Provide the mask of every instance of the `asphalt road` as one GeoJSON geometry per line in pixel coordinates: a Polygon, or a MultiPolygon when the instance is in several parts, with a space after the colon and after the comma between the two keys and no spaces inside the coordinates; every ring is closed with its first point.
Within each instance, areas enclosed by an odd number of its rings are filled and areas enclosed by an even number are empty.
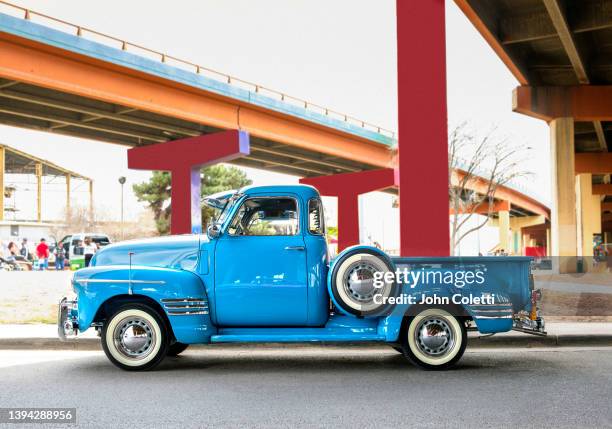
{"type": "Polygon", "coordinates": [[[277,346],[215,346],[188,351],[181,357],[168,359],[154,372],[130,373],[114,368],[100,351],[0,351],[0,407],[76,407],[78,426],[105,427],[349,427],[604,427],[612,427],[612,348],[498,349],[468,351],[456,369],[444,372],[425,372],[408,365],[401,356],[388,348],[277,346]]]}

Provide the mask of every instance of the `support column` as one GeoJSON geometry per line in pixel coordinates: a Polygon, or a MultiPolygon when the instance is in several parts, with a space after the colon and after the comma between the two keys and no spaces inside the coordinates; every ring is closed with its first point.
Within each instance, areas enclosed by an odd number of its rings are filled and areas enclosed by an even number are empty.
{"type": "Polygon", "coordinates": [[[446,76],[445,9],[445,0],[410,1],[396,0],[397,22],[399,134],[400,235],[402,256],[448,256],[450,252],[448,203],[448,154],[446,76]]]}
{"type": "Polygon", "coordinates": [[[359,244],[360,242],[359,215],[359,194],[352,194],[350,195],[338,195],[338,251],[344,250],[348,247],[359,244]]]}
{"type": "Polygon", "coordinates": [[[42,219],[42,176],[43,172],[42,164],[38,161],[35,165],[35,171],[37,183],[37,222],[41,223],[42,219]]]}
{"type": "Polygon", "coordinates": [[[133,148],[128,151],[128,167],[132,169],[139,169],[165,171],[170,171],[172,180],[171,201],[171,234],[202,233],[201,219],[200,188],[200,169],[205,166],[223,162],[227,162],[250,153],[249,137],[246,132],[238,131],[227,131],[133,148]]]}
{"type": "Polygon", "coordinates": [[[551,256],[551,230],[552,229],[548,228],[546,230],[546,256],[549,257],[551,256]]]}
{"type": "Polygon", "coordinates": [[[510,244],[509,240],[510,234],[510,220],[509,211],[498,211],[499,223],[498,229],[499,233],[499,241],[500,249],[505,250],[503,251],[510,254],[510,244]]]}
{"type": "Polygon", "coordinates": [[[191,167],[193,168],[174,171],[172,172],[171,201],[172,208],[171,219],[171,225],[181,225],[181,229],[193,233],[202,233],[201,208],[201,186],[200,167],[191,167]]]}
{"type": "Polygon", "coordinates": [[[94,219],[94,212],[93,191],[93,180],[90,180],[89,183],[89,220],[92,225],[93,225],[94,219]]]}
{"type": "Polygon", "coordinates": [[[528,233],[524,233],[522,236],[523,249],[523,253],[525,253],[525,248],[530,246],[529,245],[530,240],[530,236],[528,233]]]}
{"type": "Polygon", "coordinates": [[[587,269],[593,267],[593,235],[601,233],[601,200],[599,196],[592,194],[592,174],[578,174],[576,178],[577,208],[578,237],[579,255],[585,257],[583,266],[587,269]]]}
{"type": "Polygon", "coordinates": [[[5,190],[5,183],[4,179],[5,175],[5,148],[2,146],[0,146],[0,221],[4,221],[4,208],[5,210],[4,204],[5,194],[4,196],[5,190]]]}
{"type": "Polygon", "coordinates": [[[68,221],[71,219],[71,177],[70,173],[65,175],[66,185],[66,217],[68,221]]]}
{"type": "Polygon", "coordinates": [[[524,250],[522,236],[523,238],[523,233],[522,228],[517,228],[519,229],[515,231],[517,247],[515,254],[517,255],[524,256],[524,250]]]}
{"type": "Polygon", "coordinates": [[[315,186],[322,196],[338,197],[338,251],[360,243],[359,226],[359,207],[358,198],[360,194],[386,189],[397,185],[397,174],[392,168],[351,173],[343,173],[334,175],[313,177],[300,179],[300,183],[315,186]]]}
{"type": "Polygon", "coordinates": [[[575,176],[574,171],[574,123],[572,118],[559,118],[550,121],[551,141],[552,201],[553,206],[551,212],[551,253],[553,257],[558,257],[553,260],[555,269],[562,273],[569,273],[576,272],[577,267],[576,260],[577,252],[575,176]]]}

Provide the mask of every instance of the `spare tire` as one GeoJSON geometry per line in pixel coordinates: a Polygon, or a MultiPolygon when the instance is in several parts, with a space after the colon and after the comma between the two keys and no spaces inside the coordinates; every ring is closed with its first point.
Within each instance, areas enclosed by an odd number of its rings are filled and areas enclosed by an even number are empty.
{"type": "Polygon", "coordinates": [[[373,317],[385,315],[391,306],[386,302],[386,298],[395,297],[398,289],[395,281],[388,282],[384,280],[384,273],[393,272],[393,267],[389,259],[379,253],[365,249],[356,249],[341,256],[335,264],[331,276],[330,288],[336,304],[345,312],[361,317],[373,317]],[[374,276],[376,272],[381,272],[383,277],[380,281],[384,284],[380,287],[375,287],[374,276]],[[374,298],[377,294],[382,296],[375,302],[374,298]]]}

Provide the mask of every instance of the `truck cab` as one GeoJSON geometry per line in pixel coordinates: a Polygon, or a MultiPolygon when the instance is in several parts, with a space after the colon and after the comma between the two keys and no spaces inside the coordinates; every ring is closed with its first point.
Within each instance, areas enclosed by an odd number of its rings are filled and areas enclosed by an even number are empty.
{"type": "MultiPolygon", "coordinates": [[[[235,196],[226,221],[212,225],[209,231],[219,231],[212,243],[206,242],[201,246],[204,252],[213,254],[214,267],[210,270],[215,275],[209,282],[214,283],[215,323],[221,326],[322,326],[328,319],[328,298],[325,286],[328,260],[321,199],[315,188],[305,187],[270,187],[248,188],[235,196]]],[[[200,264],[207,264],[202,258],[200,264]]]]}
{"type": "Polygon", "coordinates": [[[229,342],[379,342],[389,344],[419,366],[429,369],[444,369],[456,364],[465,350],[468,330],[492,333],[518,329],[543,336],[544,328],[537,306],[539,295],[530,282],[530,259],[522,257],[420,258],[390,257],[380,250],[369,246],[356,246],[345,250],[330,261],[327,251],[323,207],[319,193],[311,186],[254,186],[205,198],[205,203],[219,209],[219,215],[204,234],[173,236],[123,242],[107,246],[95,255],[89,267],[76,272],[72,281],[76,299],[63,299],[60,304],[58,326],[60,338],[67,340],[92,327],[99,331],[104,351],[112,363],[125,370],[152,369],[167,355],[176,355],[190,345],[229,342]]]}

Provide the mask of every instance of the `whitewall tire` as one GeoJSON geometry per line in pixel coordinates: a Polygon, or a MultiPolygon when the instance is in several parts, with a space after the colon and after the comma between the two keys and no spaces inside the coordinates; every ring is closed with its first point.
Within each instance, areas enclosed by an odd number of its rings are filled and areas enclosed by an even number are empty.
{"type": "Polygon", "coordinates": [[[385,314],[390,307],[385,299],[397,295],[397,287],[395,281],[388,282],[383,279],[377,279],[383,284],[379,287],[374,287],[374,276],[376,272],[385,273],[394,271],[391,263],[381,255],[361,249],[343,255],[334,267],[331,278],[331,291],[337,304],[346,312],[361,317],[377,317],[385,314]]]}
{"type": "Polygon", "coordinates": [[[403,336],[402,340],[406,357],[417,366],[430,370],[448,369],[457,363],[465,351],[467,343],[467,331],[465,325],[461,319],[444,309],[438,308],[428,308],[421,311],[412,317],[408,318],[406,327],[403,331],[403,336]]]}
{"type": "Polygon", "coordinates": [[[164,322],[155,309],[143,304],[128,304],[119,308],[107,321],[103,326],[101,338],[104,351],[111,362],[120,368],[134,371],[151,369],[160,363],[166,355],[168,350],[168,332],[164,322]]]}

